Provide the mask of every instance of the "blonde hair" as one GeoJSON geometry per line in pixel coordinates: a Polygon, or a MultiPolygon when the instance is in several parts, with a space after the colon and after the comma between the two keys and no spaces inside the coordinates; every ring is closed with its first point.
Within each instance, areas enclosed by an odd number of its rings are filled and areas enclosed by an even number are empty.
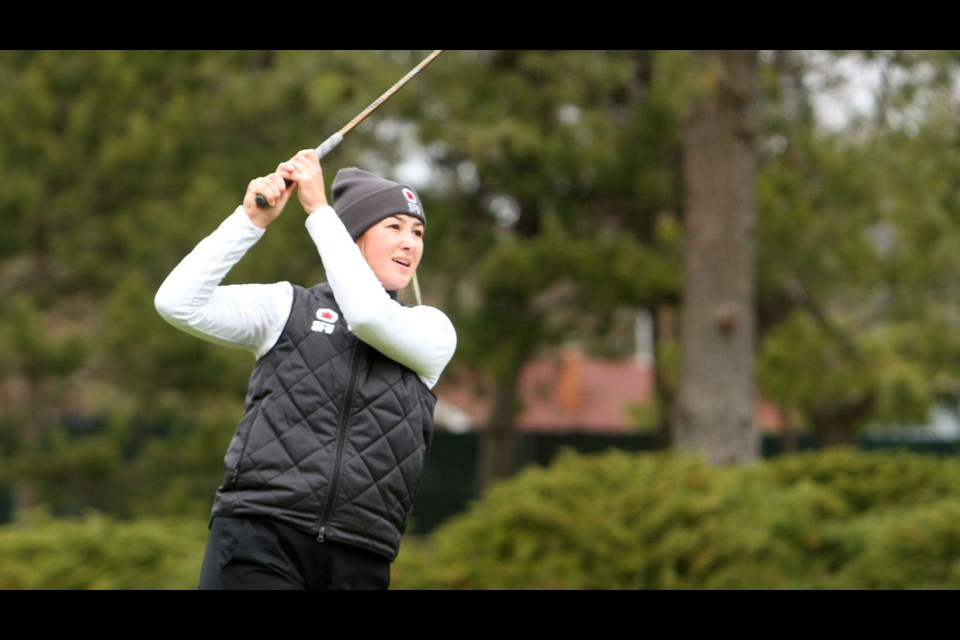
{"type": "Polygon", "coordinates": [[[422,305],[421,293],[418,281],[417,276],[416,270],[414,270],[410,283],[413,287],[414,295],[417,305],[422,305]]]}

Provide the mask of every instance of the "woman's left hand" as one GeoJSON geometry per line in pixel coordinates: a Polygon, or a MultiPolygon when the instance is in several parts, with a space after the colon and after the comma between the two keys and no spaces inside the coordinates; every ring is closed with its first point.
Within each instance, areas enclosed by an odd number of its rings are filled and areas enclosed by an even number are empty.
{"type": "Polygon", "coordinates": [[[298,186],[298,193],[301,204],[308,215],[328,204],[322,170],[314,149],[306,149],[299,152],[290,160],[280,165],[280,171],[284,178],[295,182],[298,186]]]}

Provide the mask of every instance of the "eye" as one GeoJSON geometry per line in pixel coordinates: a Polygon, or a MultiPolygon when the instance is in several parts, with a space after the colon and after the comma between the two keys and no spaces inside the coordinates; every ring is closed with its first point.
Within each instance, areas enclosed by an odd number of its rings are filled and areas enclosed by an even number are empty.
{"type": "Polygon", "coordinates": [[[414,233],[417,237],[422,238],[423,236],[423,230],[421,229],[418,229],[414,230],[414,233]]]}

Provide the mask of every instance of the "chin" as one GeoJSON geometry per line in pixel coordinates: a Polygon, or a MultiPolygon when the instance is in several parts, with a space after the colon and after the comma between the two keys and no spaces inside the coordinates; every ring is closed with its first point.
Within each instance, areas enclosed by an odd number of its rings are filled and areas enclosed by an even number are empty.
{"type": "Polygon", "coordinates": [[[391,292],[399,291],[405,288],[409,283],[410,279],[400,280],[390,280],[382,281],[383,286],[386,291],[391,292]]]}

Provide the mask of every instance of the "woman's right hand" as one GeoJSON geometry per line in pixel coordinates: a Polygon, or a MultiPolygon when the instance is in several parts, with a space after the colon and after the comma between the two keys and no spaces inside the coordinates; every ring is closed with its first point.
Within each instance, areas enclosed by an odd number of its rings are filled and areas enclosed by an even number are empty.
{"type": "Polygon", "coordinates": [[[306,149],[299,152],[292,158],[278,167],[285,178],[297,184],[300,202],[308,216],[328,203],[322,169],[315,149],[306,149]]]}
{"type": "Polygon", "coordinates": [[[264,229],[280,215],[295,186],[287,187],[283,177],[277,171],[266,176],[255,178],[249,182],[243,201],[243,206],[251,222],[259,228],[264,229]],[[268,203],[268,207],[260,208],[256,203],[257,194],[263,195],[268,203]]]}

